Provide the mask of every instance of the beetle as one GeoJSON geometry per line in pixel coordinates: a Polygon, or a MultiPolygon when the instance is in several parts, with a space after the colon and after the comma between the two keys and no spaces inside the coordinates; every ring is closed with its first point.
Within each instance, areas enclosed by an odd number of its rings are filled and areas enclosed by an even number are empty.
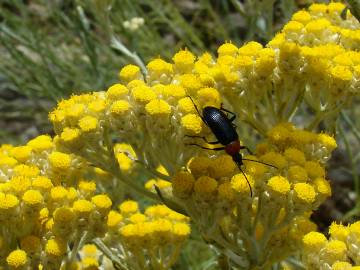
{"type": "Polygon", "coordinates": [[[212,150],[218,151],[223,150],[229,155],[230,155],[244,176],[249,186],[250,192],[252,197],[252,189],[250,184],[244,172],[241,167],[243,164],[243,160],[246,160],[255,162],[270,166],[276,168],[275,166],[262,162],[254,160],[248,159],[244,159],[241,155],[240,150],[246,149],[251,155],[252,153],[248,147],[241,145],[238,134],[236,130],[236,126],[233,122],[236,118],[236,114],[224,108],[222,103],[220,109],[212,106],[208,106],[204,107],[201,115],[197,106],[193,100],[191,96],[188,96],[191,100],[197,112],[202,120],[210,129],[218,141],[209,142],[205,137],[200,136],[196,136],[186,135],[186,137],[195,138],[201,138],[207,143],[212,145],[221,144],[221,147],[211,148],[205,147],[195,143],[187,143],[187,145],[192,145],[197,146],[203,149],[212,150]],[[227,114],[227,113],[231,115],[230,119],[227,114]]]}

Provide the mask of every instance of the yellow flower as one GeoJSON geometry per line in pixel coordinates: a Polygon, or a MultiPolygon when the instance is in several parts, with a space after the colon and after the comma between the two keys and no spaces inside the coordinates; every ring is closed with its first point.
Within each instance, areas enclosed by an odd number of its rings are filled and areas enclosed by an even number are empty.
{"type": "Polygon", "coordinates": [[[260,160],[264,162],[272,165],[278,168],[279,169],[285,168],[287,166],[287,162],[285,158],[279,153],[271,151],[272,152],[268,152],[260,157],[260,160]]]}
{"type": "Polygon", "coordinates": [[[32,149],[30,146],[18,146],[20,147],[15,147],[10,151],[12,156],[16,158],[18,161],[23,162],[24,162],[29,159],[31,155],[32,149]]]}
{"type": "Polygon", "coordinates": [[[123,219],[123,216],[119,213],[113,210],[111,210],[108,215],[107,222],[107,226],[110,228],[116,228],[120,223],[123,219]]]}
{"type": "Polygon", "coordinates": [[[209,198],[216,192],[218,184],[216,180],[210,177],[206,176],[201,176],[201,177],[197,179],[194,185],[194,189],[195,193],[202,197],[202,198],[207,199],[209,198]]]}
{"type": "Polygon", "coordinates": [[[153,116],[160,115],[169,115],[171,111],[171,107],[166,101],[159,99],[153,99],[155,100],[151,100],[148,104],[146,104],[145,108],[148,113],[153,116]]]}
{"type": "Polygon", "coordinates": [[[3,210],[10,210],[14,208],[19,205],[19,201],[17,197],[11,194],[8,194],[0,193],[0,211],[3,210]]]}
{"type": "Polygon", "coordinates": [[[235,198],[235,194],[231,184],[232,183],[228,181],[223,183],[218,186],[218,191],[219,197],[225,200],[232,201],[234,201],[235,198]]]}
{"type": "Polygon", "coordinates": [[[331,23],[327,20],[328,19],[323,18],[319,19],[313,20],[306,24],[305,28],[308,33],[312,33],[316,35],[318,34],[325,29],[331,25],[331,23]]]}
{"type": "Polygon", "coordinates": [[[94,117],[90,116],[85,116],[79,120],[79,125],[80,129],[84,132],[92,132],[96,130],[98,126],[98,119],[94,117]]]}
{"type": "Polygon", "coordinates": [[[94,270],[99,269],[99,264],[97,259],[92,257],[86,257],[82,259],[81,263],[83,268],[81,269],[88,270],[94,270]]]}
{"type": "Polygon", "coordinates": [[[263,47],[261,44],[253,41],[251,41],[247,43],[246,44],[239,48],[238,53],[241,55],[255,56],[263,47]]]}
{"type": "Polygon", "coordinates": [[[66,253],[67,247],[67,243],[62,240],[58,238],[53,238],[55,239],[49,239],[46,244],[45,247],[45,251],[48,256],[56,257],[60,257],[64,255],[66,253]]]}
{"type": "Polygon", "coordinates": [[[339,240],[345,242],[346,242],[347,237],[349,234],[350,233],[349,228],[348,226],[345,226],[341,224],[337,224],[336,222],[332,222],[332,223],[329,228],[329,233],[331,237],[331,239],[339,240]]]}
{"type": "Polygon", "coordinates": [[[290,189],[290,185],[289,181],[285,178],[281,176],[272,176],[268,181],[267,185],[270,189],[272,191],[280,195],[285,195],[289,193],[290,189]]]}
{"type": "Polygon", "coordinates": [[[337,65],[330,70],[330,74],[331,74],[333,78],[342,81],[349,81],[351,80],[353,76],[351,71],[349,67],[347,66],[345,66],[337,65]]]}
{"type": "Polygon", "coordinates": [[[128,200],[119,205],[119,209],[123,215],[128,215],[134,213],[138,211],[138,203],[136,201],[128,200]]]}
{"type": "Polygon", "coordinates": [[[13,251],[7,256],[6,260],[7,264],[11,267],[17,269],[23,266],[25,266],[28,260],[27,255],[25,251],[20,249],[18,249],[13,251]]]}
{"type": "Polygon", "coordinates": [[[71,128],[65,127],[63,131],[60,136],[61,139],[66,143],[74,144],[78,142],[81,135],[81,133],[79,129],[75,128],[71,128]]]}
{"type": "Polygon", "coordinates": [[[293,14],[292,19],[293,21],[297,21],[302,23],[304,24],[310,21],[311,20],[311,16],[310,13],[304,10],[300,10],[302,11],[297,11],[297,12],[293,14]]]}
{"type": "Polygon", "coordinates": [[[70,208],[66,206],[63,206],[56,209],[53,214],[54,223],[69,226],[74,219],[75,219],[75,215],[73,209],[70,208]]]}
{"type": "Polygon", "coordinates": [[[193,134],[199,134],[202,130],[202,120],[198,115],[194,114],[187,114],[181,118],[181,124],[184,129],[189,132],[193,134]]]}
{"type": "Polygon", "coordinates": [[[327,134],[323,133],[322,133],[317,136],[319,142],[325,146],[329,152],[332,152],[337,146],[337,144],[335,138],[327,134]]]}
{"type": "Polygon", "coordinates": [[[235,45],[230,42],[229,42],[222,44],[218,49],[217,51],[220,57],[221,56],[227,55],[231,56],[235,56],[237,54],[238,50],[238,49],[235,45]]]}
{"type": "Polygon", "coordinates": [[[146,86],[137,86],[139,87],[135,87],[132,91],[132,97],[133,97],[135,101],[142,103],[146,103],[156,98],[156,94],[155,93],[150,87],[146,86]]]}
{"type": "Polygon", "coordinates": [[[176,240],[183,240],[186,236],[190,235],[191,229],[189,225],[185,223],[177,223],[173,225],[172,231],[175,236],[175,237],[179,238],[176,240]]]}
{"type": "Polygon", "coordinates": [[[26,205],[34,207],[34,206],[38,206],[42,204],[44,199],[42,195],[39,191],[35,190],[27,190],[24,194],[22,198],[22,199],[26,205]]]}
{"type": "Polygon", "coordinates": [[[210,87],[206,88],[203,88],[199,89],[197,93],[199,102],[203,104],[205,105],[203,106],[219,106],[220,100],[220,95],[218,91],[214,88],[210,87]]]}
{"type": "Polygon", "coordinates": [[[92,196],[91,201],[95,206],[98,210],[107,210],[111,207],[112,203],[112,202],[109,197],[105,194],[101,194],[101,195],[92,196]]]}
{"type": "Polygon", "coordinates": [[[322,247],[326,244],[327,240],[325,236],[321,233],[317,232],[310,232],[303,237],[303,243],[307,251],[315,251],[315,252],[319,251],[321,247],[322,247]]]}
{"type": "Polygon", "coordinates": [[[212,165],[210,168],[211,173],[212,177],[217,178],[229,176],[235,169],[236,167],[236,165],[232,159],[231,156],[227,155],[222,155],[212,160],[211,159],[212,165]]]}
{"type": "Polygon", "coordinates": [[[244,174],[235,174],[231,179],[231,185],[233,189],[241,194],[249,194],[250,192],[250,190],[249,183],[253,189],[255,183],[253,178],[250,175],[246,174],[246,179],[244,174]],[[245,180],[247,179],[248,181],[245,180]]]}
{"type": "Polygon", "coordinates": [[[60,171],[65,171],[69,169],[71,165],[71,160],[72,162],[71,155],[60,152],[54,151],[49,156],[49,161],[52,166],[56,169],[60,171]]]}
{"type": "Polygon", "coordinates": [[[315,188],[318,193],[326,197],[332,196],[331,195],[332,193],[330,183],[326,179],[319,177],[320,178],[316,178],[313,183],[315,188]]]}
{"type": "Polygon", "coordinates": [[[159,58],[151,61],[147,64],[147,68],[150,75],[150,77],[153,81],[155,78],[159,78],[163,75],[169,76],[170,75],[173,73],[173,69],[172,65],[159,58]]]}
{"type": "Polygon", "coordinates": [[[174,176],[172,180],[173,194],[178,197],[181,198],[185,198],[191,195],[195,181],[194,177],[189,173],[187,172],[179,172],[174,176]]]}
{"type": "Polygon", "coordinates": [[[37,176],[34,180],[33,178],[32,184],[31,184],[33,188],[43,190],[48,190],[52,188],[53,186],[52,182],[51,181],[48,177],[42,176],[37,176]]]}
{"type": "Polygon", "coordinates": [[[27,142],[27,145],[31,147],[33,151],[38,152],[40,152],[49,149],[53,147],[52,138],[48,135],[41,135],[27,142]]]}
{"type": "Polygon", "coordinates": [[[50,195],[52,200],[57,201],[63,200],[67,198],[68,192],[65,187],[59,186],[55,186],[57,187],[53,187],[50,191],[50,195]]]}
{"type": "Polygon", "coordinates": [[[31,186],[31,182],[29,178],[30,177],[20,176],[15,176],[11,178],[9,182],[11,189],[16,193],[20,193],[24,192],[31,186]]]}
{"type": "Polygon", "coordinates": [[[94,205],[89,201],[87,200],[81,199],[74,202],[73,207],[74,211],[79,213],[82,214],[89,214],[94,209],[94,205]]]}
{"type": "Polygon", "coordinates": [[[100,100],[96,100],[88,104],[88,107],[89,111],[94,113],[95,114],[99,114],[104,112],[106,108],[106,104],[105,100],[98,99],[100,100]]]}
{"type": "Polygon", "coordinates": [[[314,161],[307,161],[306,163],[305,161],[304,167],[307,172],[309,176],[310,177],[314,179],[318,177],[323,178],[324,178],[325,174],[325,170],[318,162],[314,161]]]}
{"type": "Polygon", "coordinates": [[[288,148],[284,151],[284,155],[286,159],[290,162],[292,162],[299,165],[303,165],[304,164],[306,160],[305,155],[303,152],[295,148],[288,148]]]}
{"type": "Polygon", "coordinates": [[[310,185],[306,183],[296,183],[294,186],[295,195],[298,200],[302,203],[310,204],[314,202],[315,200],[316,194],[314,188],[310,185]]]}
{"type": "Polygon", "coordinates": [[[337,240],[330,240],[325,246],[321,253],[321,258],[328,262],[333,263],[337,261],[343,261],[347,259],[347,248],[345,243],[341,241],[337,240]]]}
{"type": "Polygon", "coordinates": [[[349,262],[343,261],[338,261],[334,263],[331,267],[332,270],[348,270],[353,269],[352,266],[349,262]]]}
{"type": "Polygon", "coordinates": [[[125,86],[121,84],[115,84],[108,88],[108,89],[106,93],[106,98],[110,100],[117,100],[123,98],[127,95],[129,91],[126,86],[125,86]]]}
{"type": "Polygon", "coordinates": [[[191,72],[191,70],[194,64],[195,58],[195,57],[192,53],[185,49],[180,51],[174,55],[173,60],[176,68],[180,71],[184,73],[187,72],[191,72]]]}
{"type": "Polygon", "coordinates": [[[120,79],[126,82],[128,82],[132,80],[141,78],[141,74],[140,69],[139,67],[131,64],[129,64],[122,68],[119,74],[120,79]]]}
{"type": "Polygon", "coordinates": [[[130,103],[124,100],[117,100],[111,105],[110,110],[111,114],[115,116],[119,116],[123,115],[129,111],[130,107],[130,103]]]}
{"type": "Polygon", "coordinates": [[[305,182],[308,180],[308,176],[307,172],[303,167],[296,165],[292,166],[291,165],[288,169],[288,176],[289,180],[293,183],[301,182],[305,182]]]}
{"type": "Polygon", "coordinates": [[[129,218],[131,222],[136,223],[140,223],[145,222],[147,218],[146,217],[144,214],[138,213],[134,213],[136,214],[131,215],[129,218]]]}
{"type": "Polygon", "coordinates": [[[178,102],[178,107],[180,110],[182,112],[186,114],[191,113],[195,113],[196,111],[194,106],[190,98],[188,97],[187,97],[180,99],[178,102]]]}

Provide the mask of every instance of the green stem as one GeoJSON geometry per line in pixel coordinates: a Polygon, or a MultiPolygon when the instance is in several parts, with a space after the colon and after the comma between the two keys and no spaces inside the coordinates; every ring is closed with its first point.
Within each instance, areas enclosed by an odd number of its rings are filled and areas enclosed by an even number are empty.
{"type": "Polygon", "coordinates": [[[348,154],[349,158],[351,162],[351,167],[352,173],[354,180],[355,191],[357,195],[357,198],[359,198],[360,194],[360,190],[359,177],[357,171],[357,166],[355,162],[354,161],[352,148],[348,139],[346,136],[345,132],[343,127],[339,124],[338,127],[340,134],[342,137],[344,141],[345,147],[348,154]]]}
{"type": "Polygon", "coordinates": [[[290,121],[295,114],[300,104],[303,100],[305,92],[305,89],[301,89],[303,90],[300,90],[292,106],[288,112],[286,116],[287,119],[285,120],[290,121]]]}
{"type": "Polygon", "coordinates": [[[97,238],[95,239],[92,240],[92,241],[103,254],[107,257],[114,263],[115,263],[124,270],[130,270],[125,266],[127,265],[123,264],[119,257],[116,256],[105,244],[101,239],[97,238]]]}
{"type": "Polygon", "coordinates": [[[147,70],[145,65],[141,59],[136,53],[137,52],[132,52],[127,48],[123,45],[123,44],[117,37],[113,36],[111,38],[111,47],[121,52],[128,57],[134,61],[141,69],[143,74],[147,75],[147,70]]]}

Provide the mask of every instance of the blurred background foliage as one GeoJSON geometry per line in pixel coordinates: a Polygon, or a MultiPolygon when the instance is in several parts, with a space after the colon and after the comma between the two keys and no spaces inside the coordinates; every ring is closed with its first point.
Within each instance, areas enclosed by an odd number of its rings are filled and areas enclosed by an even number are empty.
{"type": "MultiPolygon", "coordinates": [[[[0,143],[22,143],[40,133],[51,133],[51,128],[47,118],[48,111],[60,100],[76,93],[106,89],[117,80],[120,68],[129,63],[145,63],[155,57],[160,56],[166,60],[170,60],[172,55],[181,48],[187,48],[197,54],[207,51],[216,55],[216,48],[225,41],[230,40],[238,46],[253,39],[264,44],[272,38],[291,17],[294,11],[305,7],[314,1],[307,0],[148,0],[0,0],[0,143]],[[136,29],[129,28],[127,24],[135,17],[142,18],[144,23],[136,29]]],[[[323,228],[329,224],[330,220],[350,220],[359,216],[360,202],[356,199],[360,196],[359,168],[360,153],[359,149],[360,135],[359,107],[354,105],[342,114],[338,126],[338,136],[339,148],[330,162],[328,175],[332,182],[334,196],[314,215],[314,220],[323,228]]],[[[215,269],[216,261],[212,251],[206,246],[195,232],[180,260],[179,265],[189,265],[188,269],[215,269]],[[193,256],[192,249],[198,250],[202,257],[193,256]]],[[[360,5],[358,0],[349,1],[353,9],[353,15],[357,12],[356,5],[360,5]]]]}

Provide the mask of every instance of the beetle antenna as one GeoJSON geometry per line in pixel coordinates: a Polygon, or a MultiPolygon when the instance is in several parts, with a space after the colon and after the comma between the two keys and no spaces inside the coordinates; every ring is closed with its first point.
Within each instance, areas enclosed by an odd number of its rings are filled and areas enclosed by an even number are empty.
{"type": "Polygon", "coordinates": [[[275,166],[267,163],[255,160],[242,158],[242,160],[250,161],[258,163],[272,167],[277,169],[279,168],[275,166]]]}
{"type": "Polygon", "coordinates": [[[237,165],[239,169],[242,173],[246,180],[250,190],[251,198],[253,194],[252,192],[252,188],[248,179],[246,175],[242,169],[240,164],[237,163],[237,165]]]}

